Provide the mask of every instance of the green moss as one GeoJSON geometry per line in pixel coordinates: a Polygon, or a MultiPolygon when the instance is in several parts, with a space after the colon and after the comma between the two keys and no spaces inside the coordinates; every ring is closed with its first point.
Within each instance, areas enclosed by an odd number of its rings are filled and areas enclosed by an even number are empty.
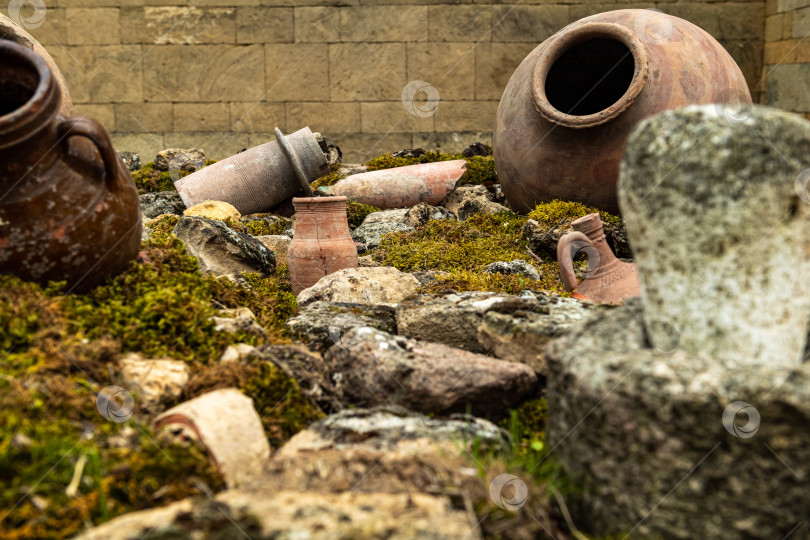
{"type": "Polygon", "coordinates": [[[330,173],[320,177],[314,181],[311,185],[312,190],[315,191],[320,187],[332,186],[340,180],[346,177],[346,173],[340,172],[341,164],[335,164],[330,166],[330,173]]]}
{"type": "MultiPolygon", "coordinates": [[[[130,172],[139,194],[141,194],[164,191],[175,191],[174,182],[175,181],[192,173],[184,170],[172,171],[160,171],[155,168],[154,162],[149,162],[142,166],[141,169],[130,172]]],[[[215,160],[205,160],[205,167],[217,162],[215,160]]]]}
{"type": "Polygon", "coordinates": [[[253,214],[244,217],[238,221],[229,220],[225,222],[228,227],[235,231],[254,236],[273,235],[283,235],[285,230],[290,227],[291,222],[287,219],[270,213],[262,213],[258,214],[253,214]]]}
{"type": "MultiPolygon", "coordinates": [[[[479,273],[462,270],[452,272],[448,275],[438,276],[436,280],[428,283],[421,288],[421,292],[430,293],[477,291],[484,291],[497,292],[517,295],[524,290],[547,291],[570,295],[563,290],[557,276],[553,273],[549,279],[544,277],[539,280],[533,280],[514,275],[479,273]]],[[[548,266],[556,267],[556,265],[548,264],[543,267],[543,275],[548,276],[548,266]]]]}
{"type": "Polygon", "coordinates": [[[371,160],[366,164],[369,170],[375,170],[398,167],[416,164],[463,159],[467,161],[467,168],[465,173],[459,181],[460,185],[475,185],[487,182],[497,182],[494,160],[492,156],[475,156],[468,158],[460,154],[449,154],[438,152],[427,152],[426,154],[416,157],[394,157],[391,153],[371,160]]]}
{"type": "Polygon", "coordinates": [[[374,206],[362,204],[354,201],[347,201],[347,217],[349,226],[352,230],[360,226],[368,214],[382,210],[374,206]]]}
{"type": "Polygon", "coordinates": [[[622,220],[619,217],[609,213],[601,211],[593,207],[589,207],[577,202],[564,201],[556,199],[548,203],[542,203],[538,205],[530,212],[528,217],[535,220],[544,225],[550,227],[558,224],[563,220],[569,221],[586,215],[592,213],[599,213],[600,217],[603,222],[619,226],[622,220]]]}

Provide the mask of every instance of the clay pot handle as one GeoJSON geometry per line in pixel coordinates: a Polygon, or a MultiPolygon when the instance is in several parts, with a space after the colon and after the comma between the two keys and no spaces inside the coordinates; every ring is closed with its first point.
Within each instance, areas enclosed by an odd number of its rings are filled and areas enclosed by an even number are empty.
{"type": "Polygon", "coordinates": [[[571,252],[573,247],[580,247],[573,244],[582,243],[592,246],[591,240],[584,234],[578,231],[571,231],[562,236],[559,241],[557,247],[557,259],[562,283],[567,291],[573,291],[578,285],[577,277],[573,269],[573,256],[571,252]]]}
{"type": "Polygon", "coordinates": [[[113,148],[109,135],[106,130],[98,121],[86,116],[77,116],[63,120],[59,126],[60,136],[64,138],[72,136],[82,136],[91,140],[99,150],[105,167],[105,180],[110,190],[119,187],[119,175],[123,168],[121,160],[113,148]]]}

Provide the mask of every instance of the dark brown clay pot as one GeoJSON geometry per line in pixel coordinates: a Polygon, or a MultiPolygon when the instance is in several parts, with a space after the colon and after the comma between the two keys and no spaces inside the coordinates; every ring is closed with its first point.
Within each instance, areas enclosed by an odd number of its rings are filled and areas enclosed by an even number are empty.
{"type": "Polygon", "coordinates": [[[0,271],[42,283],[49,281],[67,281],[68,290],[82,291],[100,283],[104,278],[122,271],[138,254],[142,229],[138,196],[132,178],[113,148],[107,133],[99,123],[87,117],[64,118],[58,114],[61,94],[45,61],[31,50],[9,41],[0,40],[0,271]]]}
{"type": "Polygon", "coordinates": [[[635,264],[622,261],[616,258],[607,243],[599,214],[593,213],[572,222],[573,231],[566,234],[560,239],[557,248],[557,258],[563,284],[568,291],[575,291],[573,297],[596,302],[618,304],[628,298],[640,296],[640,291],[635,264]],[[579,253],[587,254],[588,261],[588,269],[582,282],[578,283],[573,267],[572,259],[579,253]]]}
{"type": "MultiPolygon", "coordinates": [[[[511,78],[504,92],[497,113],[493,145],[497,173],[507,200],[515,211],[527,214],[538,203],[557,199],[577,201],[618,214],[616,187],[620,162],[629,134],[641,120],[664,110],[692,104],[751,104],[751,99],[746,82],[736,63],[718,42],[700,28],[684,20],[651,10],[628,9],[612,11],[585,18],[566,27],[541,44],[524,59],[511,78]]],[[[717,107],[720,114],[727,112],[723,107],[717,107]]]]}
{"type": "Polygon", "coordinates": [[[293,198],[293,204],[295,208],[294,225],[294,235],[288,251],[288,264],[293,292],[296,296],[303,290],[313,285],[324,276],[341,269],[358,267],[357,249],[351,236],[347,220],[346,196],[326,197],[293,198]]]}

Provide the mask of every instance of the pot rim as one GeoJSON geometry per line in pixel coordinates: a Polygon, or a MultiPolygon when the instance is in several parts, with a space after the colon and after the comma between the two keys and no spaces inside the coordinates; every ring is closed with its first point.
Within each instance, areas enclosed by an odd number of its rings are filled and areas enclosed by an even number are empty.
{"type": "Polygon", "coordinates": [[[8,40],[0,40],[0,60],[5,58],[22,63],[27,63],[35,69],[39,78],[37,85],[29,99],[21,106],[4,115],[0,115],[0,149],[5,148],[30,137],[45,127],[47,120],[56,115],[60,105],[59,90],[54,81],[51,71],[44,59],[38,54],[24,46],[8,40]]]}
{"type": "Polygon", "coordinates": [[[319,197],[296,197],[292,199],[292,204],[309,204],[316,203],[339,202],[345,202],[349,199],[345,196],[323,196],[319,197]]]}
{"type": "Polygon", "coordinates": [[[606,123],[620,115],[635,102],[645,85],[649,76],[649,61],[646,49],[641,40],[628,28],[618,23],[598,22],[585,22],[581,21],[563,29],[549,39],[545,48],[540,54],[532,72],[531,93],[537,111],[547,120],[561,126],[577,129],[588,128],[606,123]],[[545,83],[549,70],[560,57],[574,46],[597,38],[606,38],[618,41],[626,46],[633,56],[635,68],[632,80],[624,94],[608,108],[589,115],[570,115],[559,110],[548,101],[545,90],[545,83]]]}

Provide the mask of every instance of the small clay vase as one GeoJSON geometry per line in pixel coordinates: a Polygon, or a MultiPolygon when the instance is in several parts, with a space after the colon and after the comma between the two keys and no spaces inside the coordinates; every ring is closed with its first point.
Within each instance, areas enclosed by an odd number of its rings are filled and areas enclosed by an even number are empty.
{"type": "Polygon", "coordinates": [[[640,291],[635,264],[622,261],[616,258],[606,241],[601,220],[598,213],[592,213],[572,222],[573,231],[566,234],[560,239],[557,248],[557,258],[563,284],[568,291],[575,291],[574,297],[600,303],[618,304],[628,298],[640,296],[640,291]],[[573,268],[573,256],[584,251],[588,258],[588,269],[582,282],[578,283],[573,268]]]}
{"type": "Polygon", "coordinates": [[[49,281],[66,281],[69,291],[86,290],[126,268],[128,262],[136,258],[141,241],[142,227],[138,194],[129,172],[114,150],[107,132],[98,122],[86,117],[63,118],[58,112],[62,104],[59,88],[46,61],[30,49],[7,40],[0,40],[0,271],[45,284],[49,281]]]}
{"type": "Polygon", "coordinates": [[[293,292],[296,296],[303,290],[313,285],[326,275],[341,269],[358,267],[357,247],[351,237],[347,219],[346,196],[326,197],[294,198],[292,202],[295,208],[294,223],[294,236],[288,251],[288,264],[293,292]]]}

